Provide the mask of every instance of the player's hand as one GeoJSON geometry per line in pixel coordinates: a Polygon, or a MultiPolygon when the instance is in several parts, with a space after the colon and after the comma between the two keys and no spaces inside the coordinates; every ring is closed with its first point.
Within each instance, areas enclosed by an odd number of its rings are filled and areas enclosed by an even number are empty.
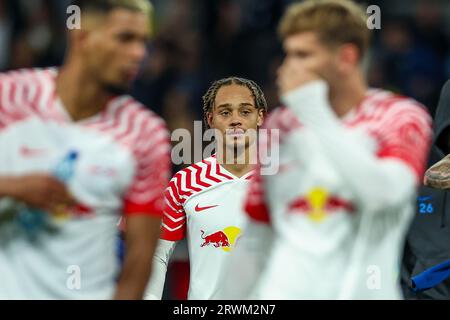
{"type": "Polygon", "coordinates": [[[302,63],[294,59],[286,59],[283,63],[278,70],[277,84],[280,97],[284,95],[293,90],[303,86],[313,81],[321,79],[318,75],[309,70],[304,67],[302,63]]]}
{"type": "Polygon", "coordinates": [[[31,174],[12,178],[9,183],[12,197],[19,201],[21,201],[31,207],[45,210],[50,212],[57,207],[64,206],[72,206],[76,204],[75,200],[68,191],[64,183],[53,177],[47,174],[31,174]]]}
{"type": "Polygon", "coordinates": [[[450,190],[450,155],[448,155],[432,166],[425,172],[424,179],[424,184],[429,187],[439,189],[446,190],[450,190]]]}

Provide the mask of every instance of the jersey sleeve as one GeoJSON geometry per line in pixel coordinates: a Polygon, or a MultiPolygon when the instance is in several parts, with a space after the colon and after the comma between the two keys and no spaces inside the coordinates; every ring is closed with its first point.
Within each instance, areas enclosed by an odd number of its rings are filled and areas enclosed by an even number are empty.
{"type": "Polygon", "coordinates": [[[165,192],[164,207],[164,214],[162,219],[161,234],[161,239],[171,241],[177,241],[181,240],[185,237],[186,233],[186,215],[178,190],[177,183],[178,175],[175,176],[170,182],[168,187],[165,192]]]}
{"type": "Polygon", "coordinates": [[[171,170],[169,134],[162,120],[160,120],[142,135],[139,143],[135,147],[136,171],[132,182],[124,199],[124,212],[126,216],[137,214],[144,214],[149,215],[162,216],[164,204],[164,190],[166,189],[171,170]]]}
{"type": "Polygon", "coordinates": [[[0,130],[5,128],[12,124],[25,118],[32,104],[29,100],[30,92],[32,92],[31,88],[33,88],[35,92],[39,91],[37,82],[35,83],[31,72],[21,71],[12,71],[5,73],[0,73],[0,130]]]}
{"type": "Polygon", "coordinates": [[[432,135],[431,119],[424,107],[415,102],[405,98],[404,101],[397,102],[383,117],[387,120],[382,121],[378,134],[378,150],[377,155],[380,159],[389,158],[395,158],[405,164],[412,169],[418,182],[421,183],[424,172],[432,135]]]}
{"type": "Polygon", "coordinates": [[[258,166],[255,171],[255,173],[250,181],[249,187],[247,195],[245,202],[245,211],[249,217],[253,220],[264,223],[269,224],[270,222],[270,217],[268,207],[266,200],[263,179],[261,173],[260,167],[258,166]]]}

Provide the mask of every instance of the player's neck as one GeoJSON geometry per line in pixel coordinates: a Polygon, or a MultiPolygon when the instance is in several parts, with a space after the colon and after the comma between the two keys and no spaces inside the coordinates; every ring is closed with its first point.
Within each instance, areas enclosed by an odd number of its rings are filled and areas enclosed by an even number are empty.
{"type": "Polygon", "coordinates": [[[77,66],[75,62],[70,64],[67,64],[61,68],[56,81],[56,92],[61,100],[64,107],[74,122],[79,121],[94,116],[103,110],[111,96],[90,76],[85,72],[83,70],[82,66],[77,66]]]}
{"type": "Polygon", "coordinates": [[[222,152],[220,151],[217,152],[216,157],[217,160],[220,165],[235,176],[239,178],[245,175],[253,169],[253,164],[250,163],[249,148],[244,149],[245,155],[240,155],[235,152],[231,152],[227,154],[227,148],[225,147],[222,152]]]}
{"type": "Polygon", "coordinates": [[[361,73],[358,73],[346,78],[342,81],[336,81],[336,83],[330,85],[330,103],[338,117],[342,118],[349,112],[360,104],[363,100],[366,94],[367,90],[367,86],[365,81],[361,73]]]}

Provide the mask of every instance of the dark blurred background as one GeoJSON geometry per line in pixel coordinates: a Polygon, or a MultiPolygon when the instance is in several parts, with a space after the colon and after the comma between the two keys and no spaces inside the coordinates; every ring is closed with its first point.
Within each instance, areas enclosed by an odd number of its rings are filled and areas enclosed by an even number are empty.
{"type": "MultiPolygon", "coordinates": [[[[192,129],[194,120],[202,120],[202,104],[201,97],[213,80],[232,75],[253,79],[262,86],[271,109],[278,104],[274,82],[276,70],[282,58],[281,48],[276,33],[276,26],[284,10],[294,0],[153,0],[156,14],[155,19],[156,35],[149,47],[149,54],[142,69],[142,73],[131,92],[136,98],[165,118],[171,130],[182,127],[192,129]]],[[[387,89],[410,96],[425,104],[433,116],[442,85],[450,76],[450,0],[374,0],[370,1],[357,1],[367,6],[374,4],[381,7],[381,29],[374,32],[367,72],[370,85],[387,89]]],[[[60,66],[65,51],[66,9],[71,0],[0,0],[0,71],[27,67],[60,66]]],[[[173,262],[169,271],[166,298],[185,298],[187,270],[185,263],[173,262]]],[[[181,246],[173,261],[187,258],[181,246]]]]}
{"type": "MultiPolygon", "coordinates": [[[[133,90],[133,95],[165,118],[171,128],[192,127],[192,119],[201,119],[201,97],[213,79],[232,75],[238,75],[253,79],[263,87],[271,107],[278,105],[274,83],[274,74],[282,58],[279,42],[276,35],[276,26],[285,7],[295,1],[286,0],[152,0],[156,13],[156,37],[149,46],[149,56],[143,68],[142,74],[133,90]]],[[[373,0],[360,3],[380,5],[382,15],[382,29],[375,31],[368,70],[368,79],[372,86],[385,88],[414,97],[427,106],[433,114],[436,105],[439,91],[445,80],[450,77],[450,0],[373,0]]],[[[71,0],[0,0],[0,71],[28,67],[52,66],[61,64],[65,48],[65,31],[66,9],[71,0]]]]}

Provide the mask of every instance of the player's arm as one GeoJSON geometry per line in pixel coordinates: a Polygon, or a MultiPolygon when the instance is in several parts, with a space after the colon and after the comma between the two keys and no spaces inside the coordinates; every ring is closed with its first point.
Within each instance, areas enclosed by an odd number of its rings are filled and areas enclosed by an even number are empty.
{"type": "Polygon", "coordinates": [[[72,205],[76,203],[69,193],[66,187],[62,182],[48,174],[28,174],[30,175],[18,176],[0,176],[0,198],[11,198],[23,202],[32,207],[45,210],[50,210],[56,206],[61,204],[68,205],[72,205]]]}
{"type": "Polygon", "coordinates": [[[388,128],[389,134],[386,138],[386,144],[378,155],[373,155],[355,135],[344,128],[331,108],[328,99],[328,86],[324,80],[314,80],[303,84],[299,87],[283,94],[282,100],[306,126],[313,130],[320,142],[324,153],[353,190],[356,200],[360,206],[365,206],[371,212],[377,211],[382,208],[392,207],[410,199],[414,194],[416,185],[421,183],[424,164],[427,156],[428,147],[431,135],[430,121],[426,112],[419,111],[411,113],[404,117],[392,115],[388,128]]]}
{"type": "Polygon", "coordinates": [[[164,212],[161,227],[161,238],[158,244],[153,261],[154,270],[151,278],[148,284],[144,299],[148,300],[161,299],[163,291],[166,275],[169,260],[177,242],[185,238],[186,236],[186,214],[183,207],[179,187],[182,177],[178,172],[170,181],[168,187],[165,191],[164,204],[164,212]]]}
{"type": "Polygon", "coordinates": [[[127,217],[126,224],[125,240],[126,250],[124,262],[118,283],[114,299],[142,299],[143,294],[151,271],[151,263],[159,233],[160,219],[159,215],[137,214],[127,217]]]}
{"type": "Polygon", "coordinates": [[[144,295],[144,300],[161,300],[163,292],[169,260],[177,243],[176,241],[171,241],[160,239],[158,242],[153,259],[153,266],[151,276],[147,286],[146,291],[144,295]]]}
{"type": "Polygon", "coordinates": [[[123,208],[125,219],[125,256],[114,299],[142,299],[151,273],[152,260],[160,233],[160,227],[164,206],[164,190],[166,189],[170,172],[170,144],[168,139],[169,135],[161,122],[158,126],[149,127],[146,132],[141,133],[148,139],[142,139],[135,146],[136,150],[136,166],[134,172],[134,177],[124,198],[123,208]]]}

